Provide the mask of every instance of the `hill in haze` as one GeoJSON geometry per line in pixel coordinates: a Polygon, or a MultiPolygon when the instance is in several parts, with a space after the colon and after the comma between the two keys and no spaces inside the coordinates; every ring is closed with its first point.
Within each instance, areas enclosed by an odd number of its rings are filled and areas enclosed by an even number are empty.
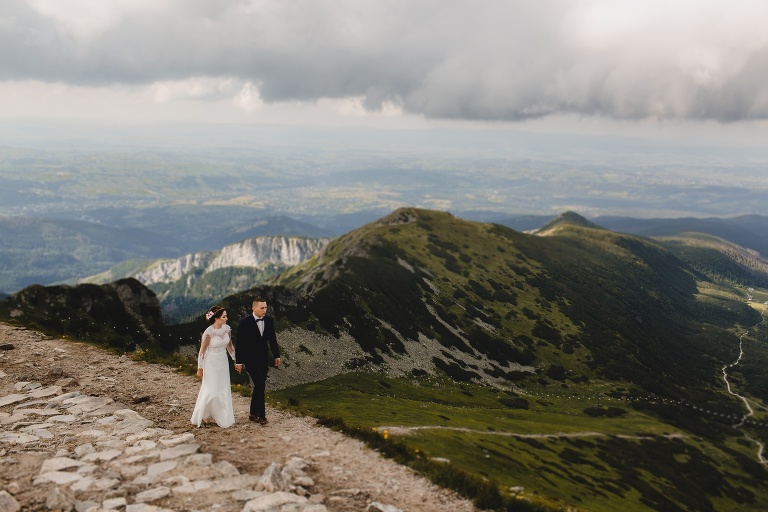
{"type": "MultiPolygon", "coordinates": [[[[116,266],[136,267],[136,260],[148,260],[178,258],[193,252],[221,250],[224,246],[258,236],[290,236],[314,238],[327,236],[327,231],[284,216],[266,216],[255,218],[253,209],[237,210],[237,215],[226,216],[226,212],[213,216],[210,208],[186,206],[170,208],[133,208],[99,209],[80,214],[78,219],[68,218],[64,215],[46,218],[27,216],[0,216],[0,236],[4,241],[0,251],[0,292],[12,293],[32,284],[46,285],[67,283],[72,284],[116,266]]],[[[125,277],[130,273],[117,270],[114,277],[125,277]]]]}

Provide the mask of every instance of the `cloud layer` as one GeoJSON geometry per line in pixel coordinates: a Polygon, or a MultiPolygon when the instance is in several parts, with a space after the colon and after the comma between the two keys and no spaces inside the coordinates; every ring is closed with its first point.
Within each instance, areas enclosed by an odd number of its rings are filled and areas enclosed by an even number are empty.
{"type": "Polygon", "coordinates": [[[762,24],[768,17],[768,2],[744,0],[702,0],[694,2],[569,0],[515,1],[394,0],[386,2],[357,0],[121,0],[4,0],[0,6],[0,81],[19,83],[30,81],[81,87],[146,87],[157,102],[180,97],[206,102],[228,99],[247,111],[263,104],[353,98],[368,110],[396,109],[430,118],[493,120],[517,120],[567,114],[625,119],[674,119],[732,121],[768,119],[768,33],[762,24]]]}

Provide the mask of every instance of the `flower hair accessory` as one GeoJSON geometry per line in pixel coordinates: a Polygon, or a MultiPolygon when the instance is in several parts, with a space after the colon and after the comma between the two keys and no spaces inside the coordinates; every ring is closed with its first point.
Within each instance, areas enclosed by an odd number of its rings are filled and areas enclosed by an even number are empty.
{"type": "Polygon", "coordinates": [[[210,318],[214,316],[214,313],[212,311],[208,311],[205,316],[206,320],[210,320],[210,318]]]}

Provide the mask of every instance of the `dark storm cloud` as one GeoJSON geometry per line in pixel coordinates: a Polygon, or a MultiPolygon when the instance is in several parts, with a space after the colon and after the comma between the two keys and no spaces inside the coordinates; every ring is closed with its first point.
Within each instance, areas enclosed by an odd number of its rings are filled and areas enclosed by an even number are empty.
{"type": "MultiPolygon", "coordinates": [[[[362,97],[365,107],[374,111],[389,101],[408,111],[434,118],[516,120],[562,113],[629,119],[649,118],[729,121],[768,118],[768,85],[763,78],[768,60],[768,47],[762,35],[712,39],[706,21],[694,26],[696,32],[681,30],[691,24],[690,18],[665,19],[658,33],[640,30],[614,34],[592,33],[583,20],[603,7],[615,4],[576,0],[537,2],[424,0],[377,2],[370,1],[194,0],[84,2],[80,1],[5,0],[0,7],[0,80],[58,82],[76,85],[146,84],[198,77],[227,77],[256,84],[264,102],[313,101],[322,98],[362,97]]],[[[693,3],[688,14],[718,21],[718,10],[730,4],[709,1],[698,12],[693,3]]]]}

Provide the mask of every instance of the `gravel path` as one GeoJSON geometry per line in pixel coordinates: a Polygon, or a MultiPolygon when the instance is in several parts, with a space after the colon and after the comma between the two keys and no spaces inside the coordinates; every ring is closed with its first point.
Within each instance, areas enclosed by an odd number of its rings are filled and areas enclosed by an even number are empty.
{"type": "MultiPolygon", "coordinates": [[[[13,394],[15,382],[27,381],[63,385],[66,390],[111,398],[154,422],[155,426],[178,433],[191,432],[201,447],[199,451],[212,454],[215,460],[231,462],[241,473],[262,474],[272,462],[283,464],[292,456],[298,456],[312,463],[307,472],[316,483],[310,490],[313,495],[320,495],[328,510],[341,512],[364,511],[372,501],[387,504],[406,512],[477,512],[476,508],[469,502],[433,485],[410,470],[380,456],[362,443],[320,426],[311,418],[298,416],[268,407],[269,426],[263,427],[247,421],[249,398],[233,395],[237,424],[227,429],[211,426],[196,428],[189,421],[199,386],[196,377],[182,375],[165,366],[134,361],[124,356],[117,356],[91,345],[50,338],[36,332],[0,323],[0,345],[11,344],[14,348],[0,351],[0,396],[13,394]]],[[[78,440],[58,439],[29,445],[0,445],[0,489],[10,490],[22,507],[31,510],[46,502],[32,483],[43,461],[62,449],[73,450],[78,440]]],[[[10,416],[13,405],[0,408],[0,418],[10,416]]],[[[179,505],[175,510],[183,510],[188,507],[179,505]]]]}

